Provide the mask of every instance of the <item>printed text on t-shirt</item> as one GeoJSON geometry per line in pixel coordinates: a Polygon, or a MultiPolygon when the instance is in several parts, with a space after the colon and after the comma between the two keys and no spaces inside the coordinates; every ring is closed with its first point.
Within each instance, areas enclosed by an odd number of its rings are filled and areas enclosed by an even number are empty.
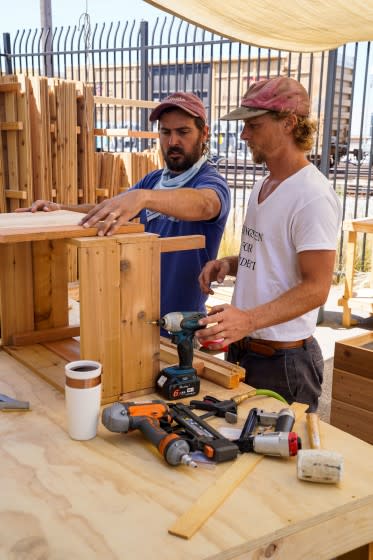
{"type": "Polygon", "coordinates": [[[253,243],[249,242],[245,238],[249,237],[251,242],[252,239],[256,241],[263,241],[263,233],[260,233],[244,225],[243,224],[242,233],[242,237],[240,254],[239,259],[239,265],[250,269],[255,270],[256,262],[250,258],[249,259],[249,255],[253,250],[253,243]]]}

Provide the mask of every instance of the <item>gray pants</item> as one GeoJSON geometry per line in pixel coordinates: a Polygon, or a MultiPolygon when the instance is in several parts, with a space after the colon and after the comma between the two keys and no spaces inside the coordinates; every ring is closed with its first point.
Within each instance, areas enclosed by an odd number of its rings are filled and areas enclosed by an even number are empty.
{"type": "Polygon", "coordinates": [[[297,348],[277,350],[272,356],[265,356],[249,350],[243,350],[233,343],[229,348],[227,358],[231,363],[237,363],[246,370],[245,382],[257,389],[269,389],[277,392],[287,400],[290,405],[294,401],[309,404],[308,412],[313,412],[317,410],[319,397],[321,393],[321,387],[323,379],[324,363],[320,347],[317,341],[313,338],[301,347],[297,348]]]}

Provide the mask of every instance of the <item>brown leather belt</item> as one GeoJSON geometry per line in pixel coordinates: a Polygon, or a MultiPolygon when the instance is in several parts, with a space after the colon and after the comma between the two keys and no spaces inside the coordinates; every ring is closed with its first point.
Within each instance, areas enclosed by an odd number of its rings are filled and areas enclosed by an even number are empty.
{"type": "Polygon", "coordinates": [[[277,341],[258,339],[244,338],[234,343],[237,346],[242,350],[249,350],[262,355],[269,356],[274,355],[277,350],[286,349],[293,349],[301,347],[306,343],[311,341],[313,339],[312,335],[305,339],[293,341],[277,341]]]}

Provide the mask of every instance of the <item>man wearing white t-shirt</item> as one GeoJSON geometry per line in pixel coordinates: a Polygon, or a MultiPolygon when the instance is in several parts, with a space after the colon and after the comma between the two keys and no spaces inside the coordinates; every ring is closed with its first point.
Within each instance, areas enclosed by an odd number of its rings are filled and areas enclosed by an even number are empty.
{"type": "Polygon", "coordinates": [[[296,80],[284,76],[252,83],[241,102],[241,106],[225,116],[223,120],[244,120],[244,128],[240,138],[246,141],[256,163],[265,163],[270,173],[255,184],[249,200],[246,217],[242,229],[240,255],[207,262],[200,275],[200,285],[203,293],[213,293],[209,284],[214,281],[222,282],[226,275],[237,275],[232,303],[214,307],[208,317],[199,322],[211,326],[196,333],[200,341],[213,338],[220,341],[212,347],[218,349],[229,344],[228,359],[246,368],[246,382],[254,387],[270,389],[280,393],[289,403],[296,401],[309,404],[309,412],[317,409],[323,377],[323,360],[320,348],[313,336],[316,325],[319,307],[324,304],[329,292],[335,260],[335,252],[341,220],[341,206],[338,198],[328,181],[306,157],[312,146],[316,123],[309,118],[310,106],[309,97],[303,86],[296,80]]]}

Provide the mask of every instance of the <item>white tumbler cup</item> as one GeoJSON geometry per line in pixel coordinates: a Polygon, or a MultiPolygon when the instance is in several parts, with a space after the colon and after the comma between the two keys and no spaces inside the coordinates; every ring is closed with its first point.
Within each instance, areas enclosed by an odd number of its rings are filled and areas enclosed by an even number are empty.
{"type": "Polygon", "coordinates": [[[102,367],[99,362],[88,360],[80,360],[68,363],[65,365],[65,396],[68,432],[71,438],[75,440],[88,440],[96,437],[101,401],[101,375],[102,367]]]}

